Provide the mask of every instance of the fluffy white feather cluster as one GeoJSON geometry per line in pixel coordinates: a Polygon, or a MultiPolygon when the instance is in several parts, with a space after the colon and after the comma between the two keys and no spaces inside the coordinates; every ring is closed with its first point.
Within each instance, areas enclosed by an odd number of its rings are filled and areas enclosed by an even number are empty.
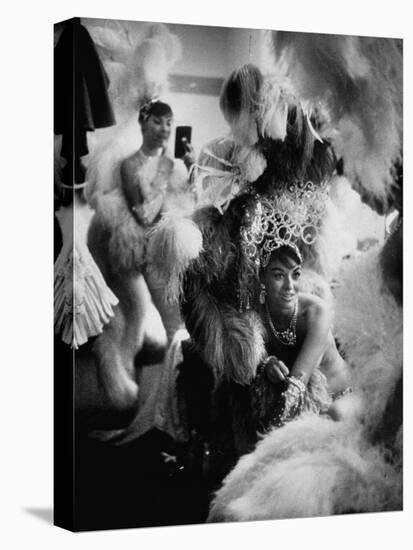
{"type": "Polygon", "coordinates": [[[379,450],[367,444],[358,423],[338,422],[325,418],[309,415],[273,431],[258,444],[254,452],[243,457],[226,479],[222,488],[218,491],[210,510],[209,521],[238,521],[323,516],[351,512],[373,512],[401,509],[401,472],[385,461],[384,456],[379,450]]]}
{"type": "Polygon", "coordinates": [[[264,172],[267,166],[267,162],[259,147],[255,146],[250,148],[245,147],[241,147],[236,150],[235,161],[239,167],[246,181],[251,183],[256,181],[264,172]]]}
{"type": "Polygon", "coordinates": [[[138,224],[132,214],[120,189],[115,189],[108,193],[97,197],[96,208],[96,214],[92,219],[89,234],[92,233],[99,235],[99,239],[102,243],[101,247],[107,247],[107,253],[110,264],[117,270],[135,273],[139,272],[143,269],[144,253],[144,245],[145,231],[143,227],[138,224]]]}
{"type": "Polygon", "coordinates": [[[344,158],[344,171],[355,187],[382,201],[386,200],[392,189],[394,163],[400,159],[402,147],[402,127],[403,61],[401,40],[384,38],[329,35],[287,32],[273,32],[272,39],[277,67],[290,78],[300,99],[323,113],[324,128],[321,135],[330,139],[338,156],[344,158]]]}
{"type": "Polygon", "coordinates": [[[84,21],[96,46],[110,81],[109,94],[115,113],[116,125],[111,127],[96,131],[88,134],[89,155],[85,162],[87,166],[88,198],[92,205],[95,195],[118,187],[120,183],[120,173],[119,169],[121,161],[137,150],[142,142],[137,121],[139,108],[148,98],[161,96],[168,88],[168,75],[175,62],[181,57],[182,51],[180,40],[162,24],[145,24],[129,21],[93,20],[84,21]]]}
{"type": "Polygon", "coordinates": [[[357,258],[351,261],[341,277],[342,283],[336,294],[336,333],[348,362],[353,368],[356,386],[362,393],[364,401],[364,424],[372,430],[382,420],[384,409],[402,373],[403,347],[403,319],[402,310],[384,286],[377,247],[357,258]]]}
{"type": "Polygon", "coordinates": [[[165,213],[162,218],[151,231],[148,237],[147,255],[148,267],[154,273],[156,277],[164,282],[165,286],[164,296],[166,301],[170,303],[178,303],[182,292],[183,277],[192,260],[196,259],[202,250],[202,235],[198,226],[189,218],[183,217],[181,213],[171,211],[165,213]]]}
{"type": "Polygon", "coordinates": [[[114,105],[117,121],[120,122],[136,113],[143,99],[160,95],[168,85],[168,73],[172,66],[182,55],[181,44],[178,37],[170,32],[164,24],[143,24],[138,22],[128,21],[94,20],[88,24],[87,19],[85,23],[98,50],[101,59],[110,79],[109,95],[114,105]]]}

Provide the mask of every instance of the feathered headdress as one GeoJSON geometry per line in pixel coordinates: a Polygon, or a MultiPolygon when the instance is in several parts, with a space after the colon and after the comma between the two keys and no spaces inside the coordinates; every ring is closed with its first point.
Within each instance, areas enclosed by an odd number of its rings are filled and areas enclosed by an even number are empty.
{"type": "Polygon", "coordinates": [[[168,87],[168,76],[172,67],[181,56],[181,44],[178,37],[162,24],[145,24],[129,21],[89,20],[85,19],[85,24],[88,28],[97,48],[110,81],[109,94],[114,108],[117,125],[109,129],[95,134],[90,141],[90,152],[87,170],[88,190],[88,199],[94,204],[95,194],[109,191],[119,185],[120,174],[119,169],[121,160],[132,154],[139,147],[139,132],[137,128],[137,114],[141,107],[163,95],[168,87]]]}

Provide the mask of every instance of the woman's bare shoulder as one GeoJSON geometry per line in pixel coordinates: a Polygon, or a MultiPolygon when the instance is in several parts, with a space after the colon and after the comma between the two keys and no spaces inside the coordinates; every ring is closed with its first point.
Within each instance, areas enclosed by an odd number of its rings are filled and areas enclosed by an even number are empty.
{"type": "Polygon", "coordinates": [[[332,311],[330,305],[324,300],[318,296],[308,293],[299,293],[299,305],[301,312],[305,314],[310,318],[314,320],[319,318],[326,317],[331,318],[332,311]]]}
{"type": "Polygon", "coordinates": [[[140,162],[139,156],[138,152],[136,152],[122,160],[120,164],[120,168],[122,176],[131,178],[135,174],[137,169],[139,168],[140,162]]]}

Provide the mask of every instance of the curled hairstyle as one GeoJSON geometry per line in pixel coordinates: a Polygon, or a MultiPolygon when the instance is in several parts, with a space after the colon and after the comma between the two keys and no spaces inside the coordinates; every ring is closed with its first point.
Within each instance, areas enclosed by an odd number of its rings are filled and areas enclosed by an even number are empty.
{"type": "Polygon", "coordinates": [[[147,102],[140,108],[138,120],[141,125],[144,122],[152,115],[157,117],[168,116],[172,117],[173,113],[171,107],[166,103],[159,100],[151,100],[147,102]]]}

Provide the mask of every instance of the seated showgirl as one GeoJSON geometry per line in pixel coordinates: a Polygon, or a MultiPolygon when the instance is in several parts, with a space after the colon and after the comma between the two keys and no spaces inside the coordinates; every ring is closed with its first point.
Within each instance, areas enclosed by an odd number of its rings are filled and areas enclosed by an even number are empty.
{"type": "Polygon", "coordinates": [[[267,357],[258,368],[257,375],[252,384],[252,403],[259,431],[266,431],[274,426],[280,426],[304,410],[324,413],[328,412],[336,418],[337,415],[330,396],[344,391],[348,384],[348,377],[345,363],[338,352],[331,330],[332,314],[330,306],[316,295],[299,292],[300,277],[302,270],[302,258],[298,248],[294,245],[283,245],[262,257],[260,305],[260,315],[265,328],[267,357]]]}
{"type": "MultiPolygon", "coordinates": [[[[243,454],[251,452],[262,434],[276,427],[280,427],[304,413],[329,415],[335,419],[341,418],[334,399],[346,391],[350,383],[348,369],[336,347],[332,332],[332,315],[331,306],[315,295],[300,292],[300,279],[302,268],[301,254],[294,244],[282,243],[266,256],[260,255],[260,270],[261,292],[253,310],[264,340],[264,355],[249,383],[241,383],[226,376],[214,383],[212,379],[213,365],[200,357],[192,346],[184,352],[185,362],[181,369],[181,378],[190,426],[207,442],[209,449],[207,470],[211,489],[217,489],[225,477],[243,454]]],[[[241,330],[237,333],[242,341],[241,330]]]]}

